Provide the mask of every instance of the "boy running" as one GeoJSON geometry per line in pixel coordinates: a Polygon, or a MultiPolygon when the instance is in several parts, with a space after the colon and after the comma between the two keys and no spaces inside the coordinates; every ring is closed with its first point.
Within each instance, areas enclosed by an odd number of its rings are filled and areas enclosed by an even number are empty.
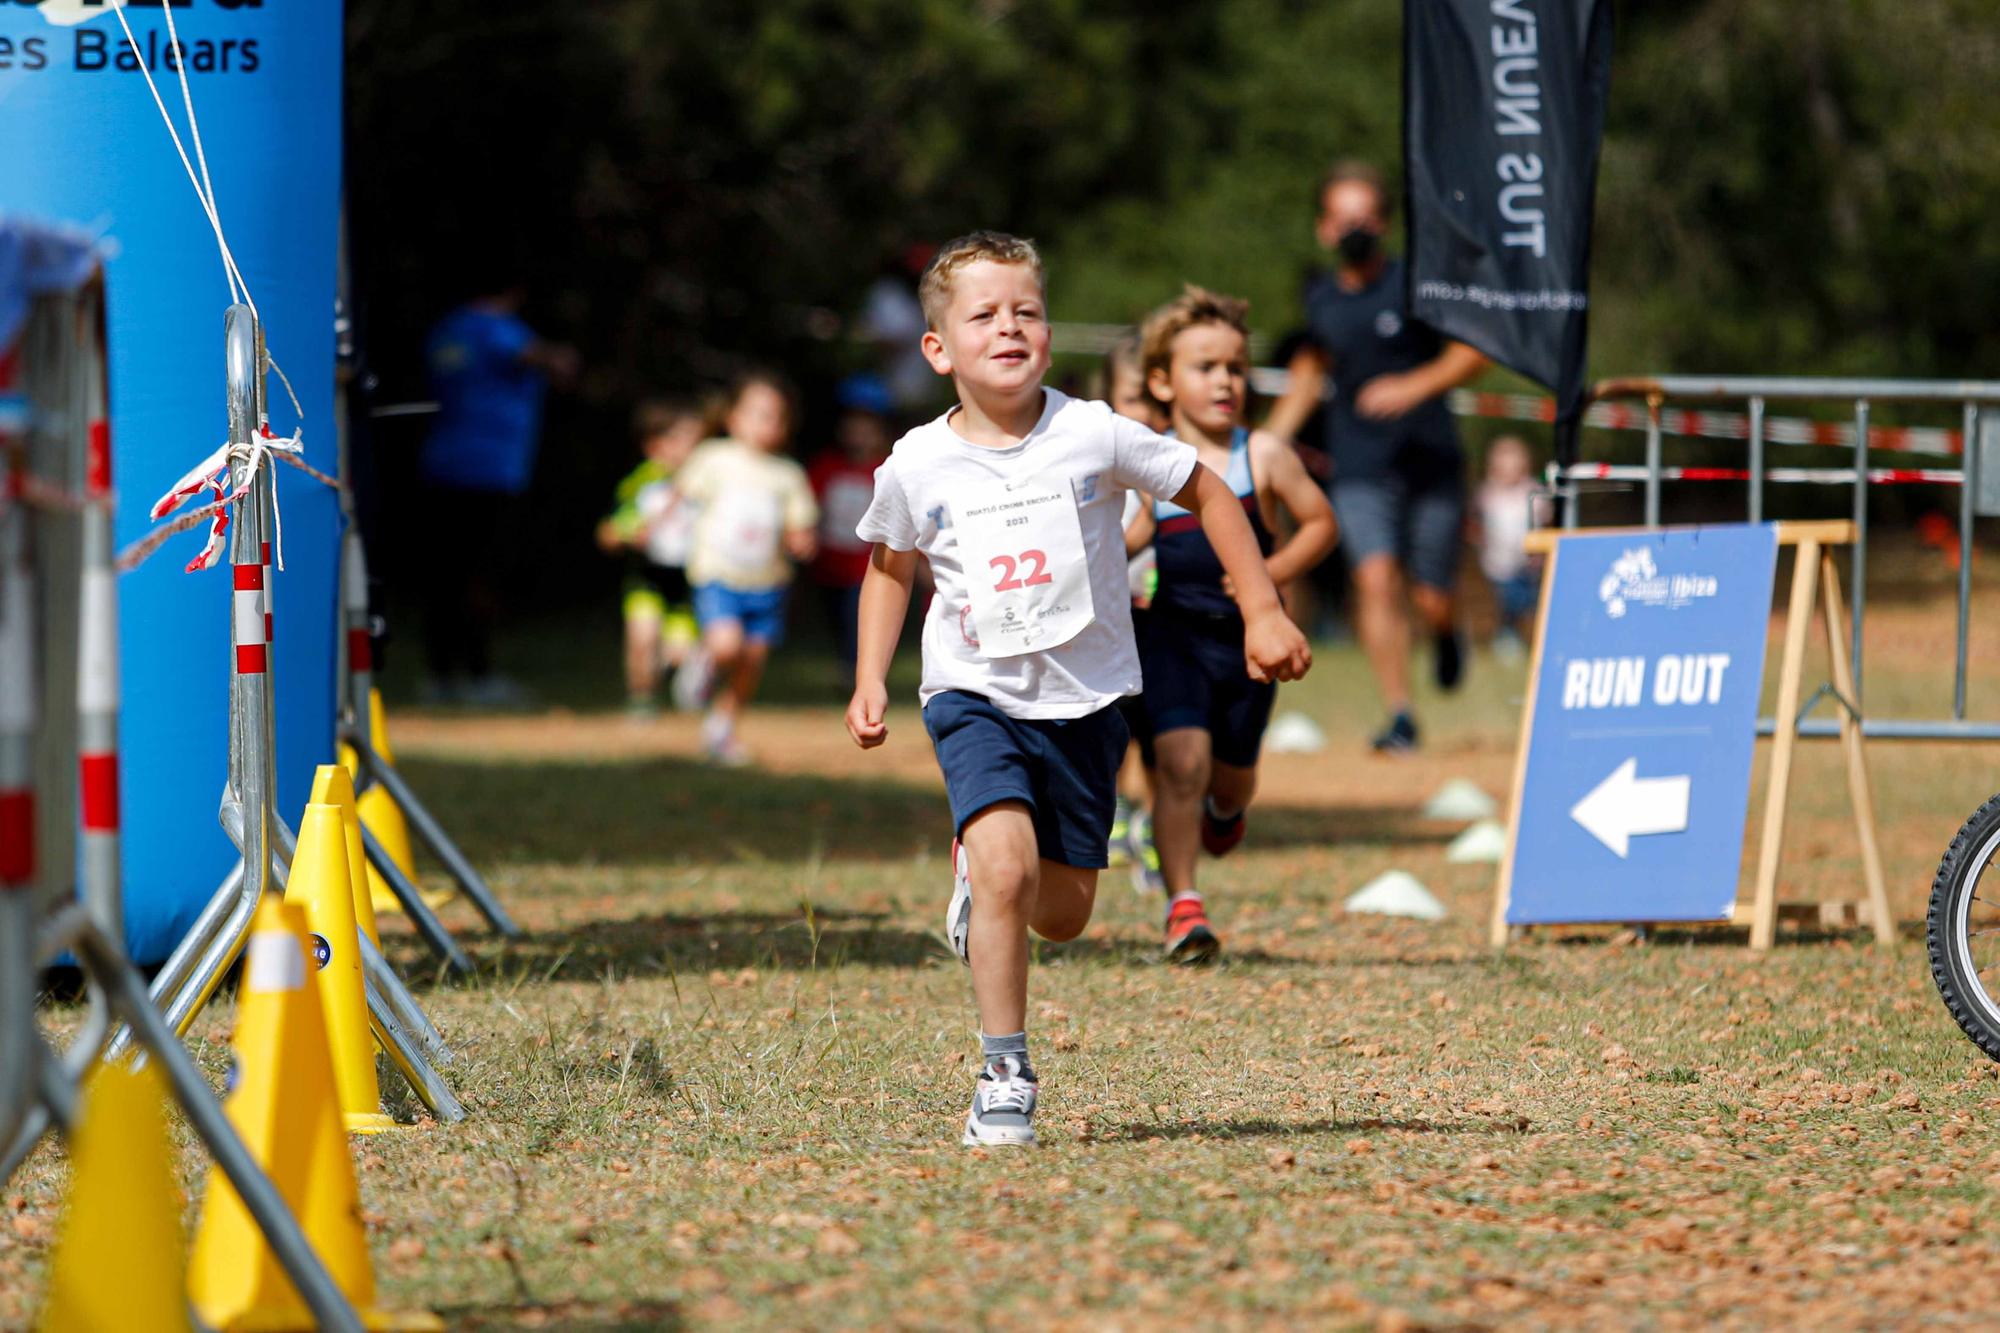
{"type": "Polygon", "coordinates": [[[644,459],[616,487],[616,510],[598,526],[598,543],[607,553],[625,553],[628,563],[623,602],[628,713],[649,717],[655,710],[655,693],[663,668],[681,670],[698,638],[686,568],[692,540],[693,512],[675,489],[674,476],[707,433],[702,411],[693,403],[661,402],[642,405],[634,417],[644,459]]]}
{"type": "Polygon", "coordinates": [[[705,654],[714,672],[709,711],[703,722],[703,741],[711,759],[733,767],[750,762],[736,732],[738,719],[754,697],[770,652],[782,641],[793,561],[810,561],[815,554],[819,511],[803,468],[785,454],[792,416],[789,387],[772,373],[755,372],[739,378],[723,420],[727,436],[699,446],[677,476],[678,490],[697,509],[688,568],[705,654]]]}
{"type": "Polygon", "coordinates": [[[952,378],[959,406],[905,435],[877,473],[875,498],[858,531],[875,544],[861,597],[856,687],[845,721],[863,749],[886,741],[887,675],[921,551],[937,583],[923,629],[923,715],[944,775],[957,832],[946,932],[955,952],[971,966],[984,1061],[962,1136],[967,1145],[1032,1144],[1037,1088],[1025,1032],[1029,927],[1052,941],[1075,939],[1090,918],[1127,736],[1114,701],[1139,689],[1120,518],[1126,489],[1170,496],[1199,516],[1243,608],[1245,669],[1254,679],[1296,679],[1310,666],[1310,648],[1283,611],[1239,502],[1218,476],[1198,464],[1194,448],[1041,385],[1051,357],[1042,268],[1032,243],[984,231],[944,245],[923,276],[920,292],[928,326],[921,347],[934,371],[952,378]]]}
{"type": "MultiPolygon", "coordinates": [[[[1272,682],[1247,678],[1237,660],[1246,625],[1230,586],[1234,575],[1204,530],[1208,525],[1175,501],[1158,499],[1127,534],[1129,545],[1152,541],[1158,563],[1159,585],[1138,637],[1155,757],[1154,835],[1168,897],[1164,945],[1169,961],[1195,964],[1213,958],[1220,946],[1195,885],[1199,850],[1221,857],[1241,841],[1256,783],[1256,763],[1276,692],[1272,682]]],[[[1148,392],[1171,412],[1173,436],[1192,445],[1204,466],[1220,475],[1245,514],[1272,583],[1281,587],[1318,564],[1333,548],[1336,527],[1330,505],[1292,448],[1269,435],[1251,435],[1244,426],[1248,368],[1247,302],[1191,287],[1148,319],[1141,336],[1148,392]],[[1274,541],[1280,507],[1289,514],[1296,530],[1280,547],[1274,541]]]]}

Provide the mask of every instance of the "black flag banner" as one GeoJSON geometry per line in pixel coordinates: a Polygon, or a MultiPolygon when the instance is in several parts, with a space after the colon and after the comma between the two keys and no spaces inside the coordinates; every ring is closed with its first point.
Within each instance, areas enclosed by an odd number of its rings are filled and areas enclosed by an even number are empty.
{"type": "Polygon", "coordinates": [[[1412,315],[1556,391],[1559,418],[1573,418],[1582,401],[1593,197],[1609,82],[1613,24],[1611,0],[1405,0],[1405,146],[1408,204],[1408,302],[1412,315]]]}

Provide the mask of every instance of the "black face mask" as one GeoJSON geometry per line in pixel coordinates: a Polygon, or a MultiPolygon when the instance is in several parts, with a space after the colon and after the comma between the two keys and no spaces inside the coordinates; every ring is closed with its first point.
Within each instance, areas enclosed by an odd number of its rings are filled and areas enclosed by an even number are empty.
{"type": "Polygon", "coordinates": [[[1342,233],[1336,243],[1336,248],[1343,261],[1352,266],[1363,266],[1375,257],[1380,247],[1380,238],[1377,233],[1365,227],[1356,226],[1342,233]]]}

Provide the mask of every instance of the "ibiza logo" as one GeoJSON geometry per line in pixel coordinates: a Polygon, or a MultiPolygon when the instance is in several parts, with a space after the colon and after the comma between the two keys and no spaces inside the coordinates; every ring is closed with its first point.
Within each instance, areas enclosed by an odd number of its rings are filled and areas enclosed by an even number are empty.
{"type": "Polygon", "coordinates": [[[977,651],[981,646],[973,616],[973,609],[969,603],[961,609],[958,618],[959,631],[964,644],[977,651]]]}
{"type": "Polygon", "coordinates": [[[1622,618],[1633,605],[1676,609],[1700,598],[1711,598],[1717,595],[1719,582],[1715,576],[1696,574],[1661,575],[1650,548],[1627,549],[1617,558],[1599,584],[1598,595],[1611,619],[1622,618]]]}

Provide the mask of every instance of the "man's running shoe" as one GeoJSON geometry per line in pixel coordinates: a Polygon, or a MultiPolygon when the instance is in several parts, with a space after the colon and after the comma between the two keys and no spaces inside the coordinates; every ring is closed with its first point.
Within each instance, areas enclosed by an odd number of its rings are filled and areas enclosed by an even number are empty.
{"type": "Polygon", "coordinates": [[[1407,754],[1415,752],[1420,744],[1417,726],[1408,711],[1398,713],[1371,741],[1371,747],[1379,754],[1407,754]]]}
{"type": "Polygon", "coordinates": [[[1462,680],[1464,665],[1464,644],[1456,627],[1436,634],[1434,641],[1433,670],[1435,682],[1439,689],[1446,692],[1454,691],[1462,680]]]}
{"type": "Polygon", "coordinates": [[[1203,848],[1212,856],[1222,857],[1232,850],[1242,841],[1247,831],[1246,811],[1241,811],[1225,818],[1217,815],[1212,799],[1205,798],[1201,822],[1201,836],[1203,848]]]}
{"type": "Polygon", "coordinates": [[[1197,895],[1191,894],[1174,899],[1169,905],[1165,931],[1165,952],[1168,962],[1183,965],[1196,965],[1210,962],[1220,950],[1220,941],[1213,931],[1206,916],[1202,899],[1197,895]]]}
{"type": "Polygon", "coordinates": [[[971,889],[969,875],[969,861],[963,845],[955,838],[952,844],[954,883],[946,917],[946,933],[951,948],[961,961],[969,965],[969,928],[971,905],[971,889]]]}
{"type": "Polygon", "coordinates": [[[1108,865],[1114,868],[1127,864],[1132,858],[1130,842],[1133,811],[1127,799],[1121,795],[1116,800],[1112,824],[1109,832],[1108,865]]]}
{"type": "Polygon", "coordinates": [[[1154,824],[1150,813],[1138,809],[1132,815],[1130,844],[1131,862],[1131,875],[1134,891],[1142,896],[1164,892],[1165,885],[1154,837],[1154,824]]]}
{"type": "Polygon", "coordinates": [[[1017,1055],[1000,1055],[991,1060],[980,1075],[962,1137],[964,1146],[1033,1146],[1036,1142],[1033,1120],[1039,1085],[1017,1055]]]}

